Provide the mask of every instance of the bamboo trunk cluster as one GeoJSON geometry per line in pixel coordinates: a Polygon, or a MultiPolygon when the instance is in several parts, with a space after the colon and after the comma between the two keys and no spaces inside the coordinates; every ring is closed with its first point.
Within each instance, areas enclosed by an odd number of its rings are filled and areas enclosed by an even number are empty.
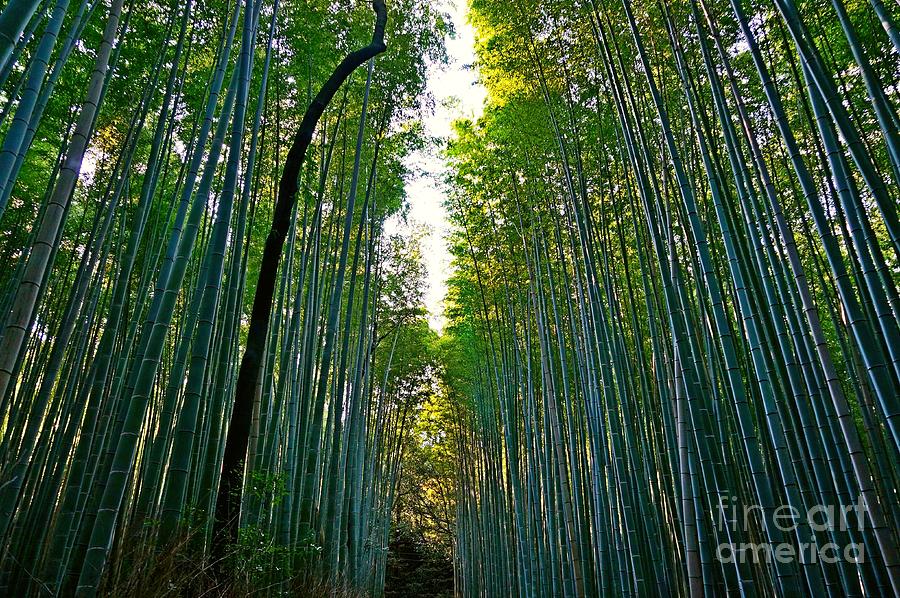
{"type": "Polygon", "coordinates": [[[489,5],[473,7],[473,20],[484,40],[479,58],[492,75],[486,85],[493,104],[482,121],[459,123],[449,150],[457,274],[449,295],[457,302],[450,327],[474,373],[456,391],[467,399],[458,407],[457,581],[461,595],[854,595],[896,595],[900,590],[897,409],[900,386],[898,366],[898,224],[897,115],[891,90],[897,66],[893,9],[830,3],[835,19],[785,0],[770,5],[739,0],[634,3],[629,0],[591,0],[587,2],[531,3],[505,11],[489,5]]]}
{"type": "Polygon", "coordinates": [[[0,594],[123,595],[157,582],[188,594],[215,573],[218,592],[241,591],[240,580],[282,593],[312,582],[376,591],[383,582],[405,415],[404,375],[392,366],[394,340],[412,324],[406,314],[420,307],[389,302],[387,294],[409,283],[392,267],[402,250],[384,228],[403,208],[401,164],[412,146],[403,133],[425,83],[423,62],[438,41],[433,18],[405,28],[406,59],[389,61],[383,75],[374,58],[385,50],[387,11],[383,0],[337,15],[322,2],[308,15],[287,14],[278,1],[160,2],[144,10],[135,3],[57,0],[9,3],[0,14],[0,72],[4,86],[0,162],[0,251],[13,267],[2,275],[4,328],[0,343],[0,594]],[[339,50],[359,28],[373,29],[371,44],[344,57],[339,50]],[[262,226],[271,220],[273,232],[265,242],[262,226]],[[364,80],[353,72],[368,63],[364,80]]]}

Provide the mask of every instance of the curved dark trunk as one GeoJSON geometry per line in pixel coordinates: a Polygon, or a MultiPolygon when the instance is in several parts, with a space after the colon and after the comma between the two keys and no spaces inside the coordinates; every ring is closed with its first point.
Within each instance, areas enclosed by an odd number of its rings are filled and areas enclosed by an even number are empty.
{"type": "Polygon", "coordinates": [[[384,0],[373,0],[372,4],[376,17],[372,41],[366,46],[347,55],[336,68],[308,107],[285,161],[270,230],[265,243],[251,315],[246,347],[241,363],[235,389],[234,405],[226,438],[222,466],[222,475],[217,494],[213,541],[214,561],[221,563],[225,547],[237,539],[242,490],[243,468],[248,446],[255,390],[260,372],[272,307],[275,283],[284,243],[290,224],[290,218],[298,187],[298,177],[316,127],[323,113],[340,87],[359,66],[385,51],[384,34],[387,16],[384,0]]]}

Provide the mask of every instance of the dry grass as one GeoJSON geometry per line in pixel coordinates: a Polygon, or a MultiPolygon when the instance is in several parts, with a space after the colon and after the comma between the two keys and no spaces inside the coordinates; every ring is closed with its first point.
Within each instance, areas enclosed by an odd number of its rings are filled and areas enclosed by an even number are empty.
{"type": "Polygon", "coordinates": [[[111,556],[109,571],[101,588],[100,595],[112,598],[227,598],[281,596],[304,598],[362,598],[368,594],[350,588],[340,581],[318,574],[313,562],[286,575],[282,568],[273,567],[270,571],[261,568],[258,563],[269,556],[262,546],[258,554],[249,553],[247,548],[238,549],[226,556],[226,567],[218,567],[203,553],[201,540],[194,534],[184,534],[165,547],[158,548],[149,543],[146,534],[139,532],[128,535],[111,556]],[[224,569],[217,580],[216,569],[224,569]]]}

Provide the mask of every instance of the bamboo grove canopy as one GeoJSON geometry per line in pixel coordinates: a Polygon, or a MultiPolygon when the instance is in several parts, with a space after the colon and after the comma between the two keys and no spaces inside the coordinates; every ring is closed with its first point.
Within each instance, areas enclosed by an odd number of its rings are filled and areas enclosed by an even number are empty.
{"type": "Polygon", "coordinates": [[[441,335],[429,329],[424,310],[425,269],[420,235],[397,232],[410,207],[405,188],[418,154],[435,145],[421,125],[430,116],[427,73],[445,60],[450,18],[426,0],[330,2],[322,0],[9,0],[0,11],[0,594],[6,595],[364,594],[392,596],[389,569],[398,530],[412,528],[432,550],[453,558],[453,591],[460,596],[900,596],[900,119],[897,112],[900,70],[900,3],[877,0],[469,0],[479,78],[488,91],[483,117],[458,121],[442,148],[452,268],[441,335]]]}

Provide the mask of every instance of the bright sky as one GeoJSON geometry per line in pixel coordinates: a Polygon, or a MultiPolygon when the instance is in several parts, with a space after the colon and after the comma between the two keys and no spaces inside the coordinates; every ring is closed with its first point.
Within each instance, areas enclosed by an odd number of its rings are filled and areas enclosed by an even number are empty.
{"type": "MultiPolygon", "coordinates": [[[[446,283],[450,273],[450,256],[447,250],[445,237],[449,230],[446,211],[443,206],[446,194],[442,182],[446,169],[438,151],[413,153],[409,158],[412,171],[416,173],[406,185],[410,204],[410,225],[415,228],[424,228],[429,232],[423,241],[423,252],[428,274],[428,287],[425,298],[431,326],[439,331],[443,328],[444,320],[442,302],[447,289],[446,283]]],[[[452,134],[451,122],[461,117],[478,118],[481,114],[487,91],[477,82],[477,74],[472,67],[474,60],[474,31],[466,21],[467,0],[442,0],[443,9],[452,16],[457,38],[446,40],[449,63],[446,67],[433,66],[429,75],[429,89],[434,96],[435,108],[434,115],[424,121],[426,133],[432,136],[446,138],[452,134]]]]}

